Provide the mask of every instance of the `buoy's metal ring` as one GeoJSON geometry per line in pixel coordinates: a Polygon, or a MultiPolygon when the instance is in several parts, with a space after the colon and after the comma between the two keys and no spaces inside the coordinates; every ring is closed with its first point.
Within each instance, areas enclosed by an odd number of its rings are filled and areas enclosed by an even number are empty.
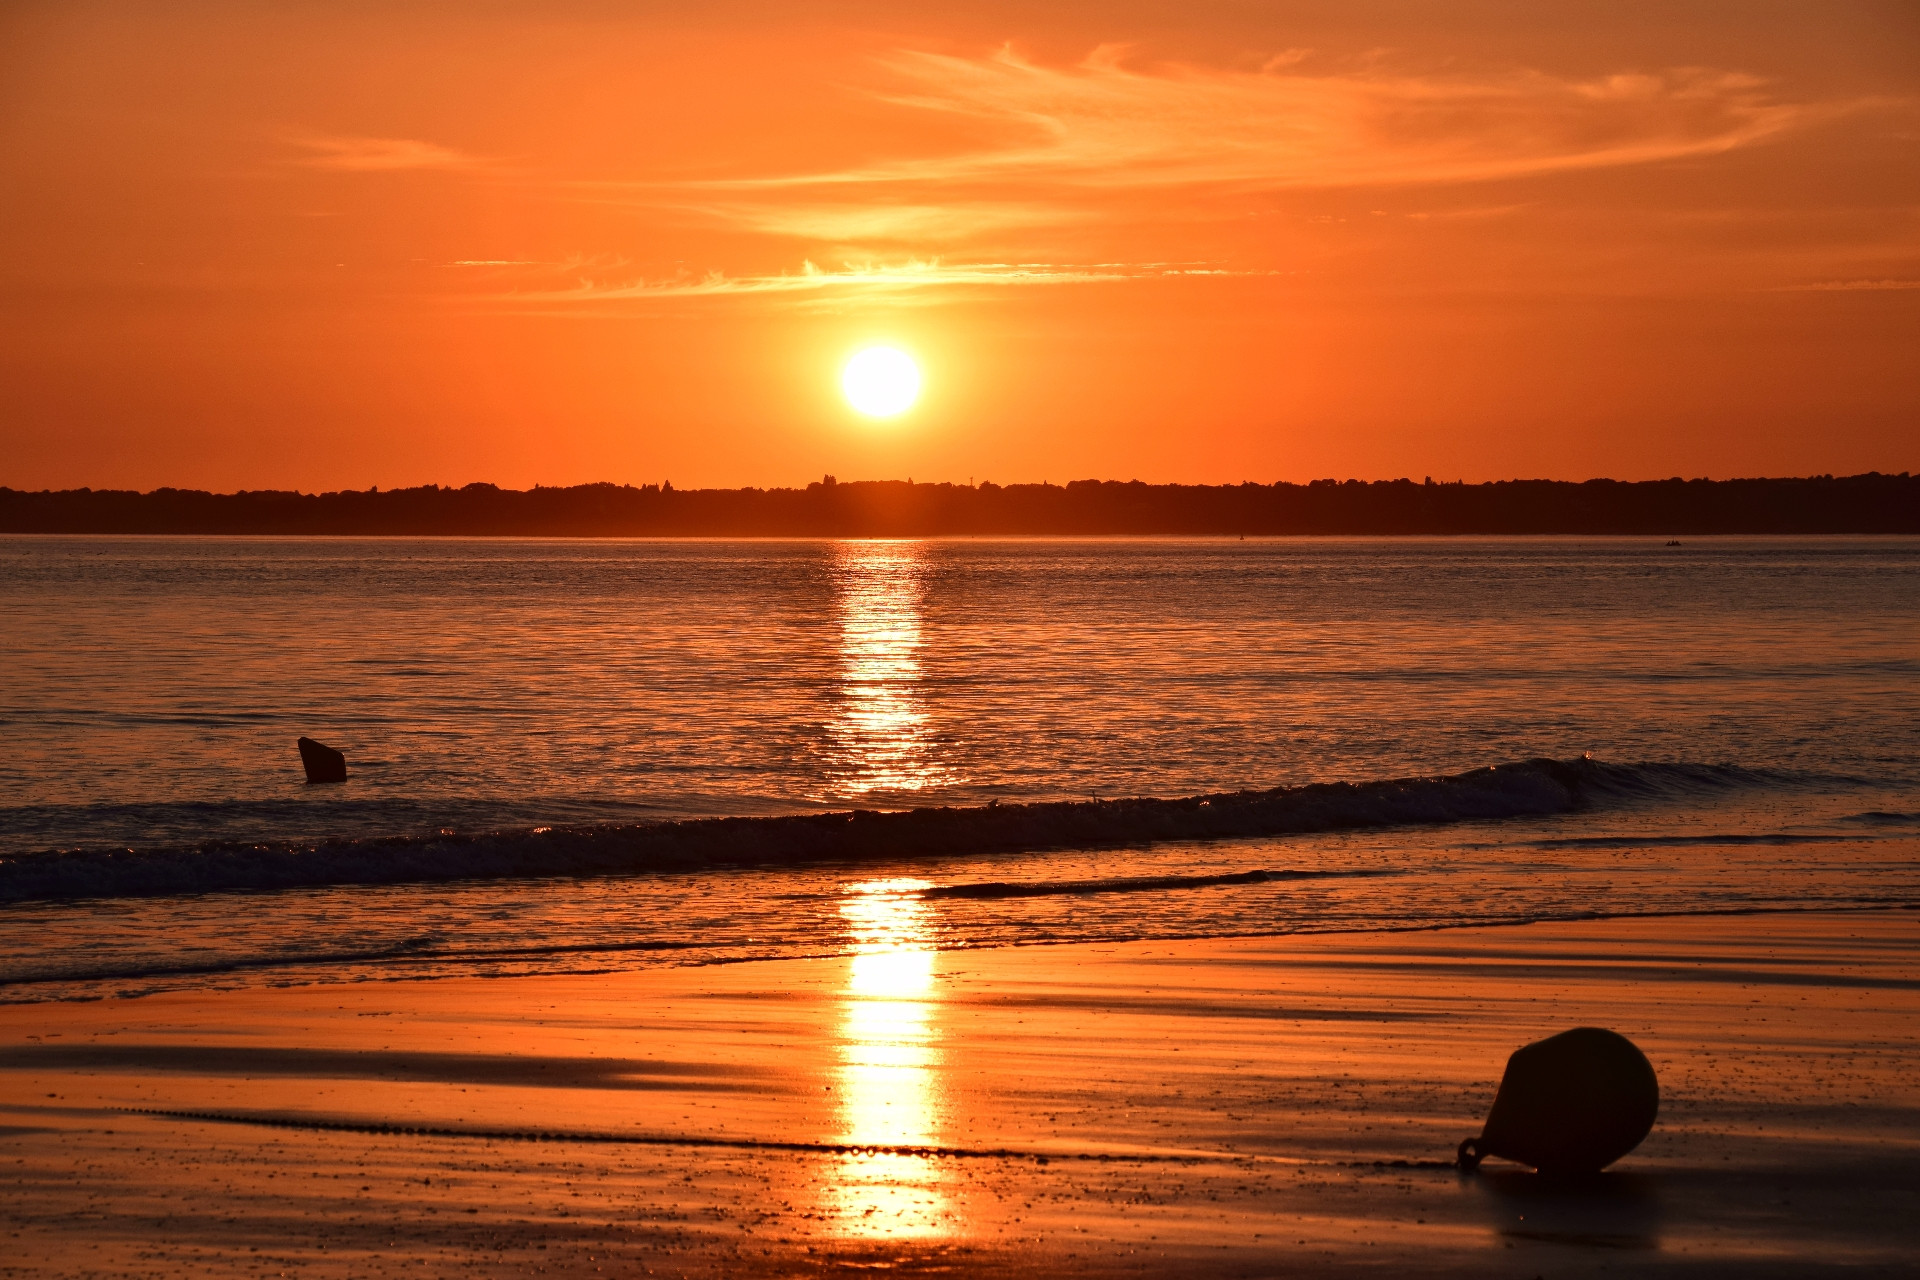
{"type": "Polygon", "coordinates": [[[1464,1171],[1470,1172],[1476,1170],[1487,1153],[1482,1147],[1478,1136],[1461,1141],[1457,1151],[1457,1167],[1464,1171]]]}

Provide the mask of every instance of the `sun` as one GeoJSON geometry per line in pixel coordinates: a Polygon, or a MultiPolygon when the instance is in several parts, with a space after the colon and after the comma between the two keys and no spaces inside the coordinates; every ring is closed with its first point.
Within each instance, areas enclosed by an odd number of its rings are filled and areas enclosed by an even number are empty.
{"type": "Polygon", "coordinates": [[[897,416],[911,407],[917,399],[921,388],[921,373],[911,357],[895,347],[874,346],[859,351],[845,365],[841,379],[842,389],[850,405],[858,412],[869,417],[886,418],[897,416]]]}

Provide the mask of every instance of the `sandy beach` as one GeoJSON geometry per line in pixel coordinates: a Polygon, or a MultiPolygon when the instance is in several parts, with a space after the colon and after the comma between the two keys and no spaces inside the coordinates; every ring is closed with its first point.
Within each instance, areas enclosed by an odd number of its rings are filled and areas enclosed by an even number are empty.
{"type": "Polygon", "coordinates": [[[1630,919],[1503,928],[866,955],[582,976],[312,986],[0,1008],[5,1275],[804,1274],[845,1269],[988,1274],[1014,1263],[1031,1274],[1306,1275],[1355,1271],[1459,1275],[1911,1273],[1920,1133],[1920,942],[1910,913],[1873,912],[1630,919]],[[1560,1186],[1492,1160],[1475,1176],[1446,1167],[1457,1140],[1476,1131],[1508,1052],[1521,1043],[1580,1023],[1614,1027],[1644,1046],[1663,1082],[1662,1117],[1643,1147],[1592,1183],[1560,1186]]]}

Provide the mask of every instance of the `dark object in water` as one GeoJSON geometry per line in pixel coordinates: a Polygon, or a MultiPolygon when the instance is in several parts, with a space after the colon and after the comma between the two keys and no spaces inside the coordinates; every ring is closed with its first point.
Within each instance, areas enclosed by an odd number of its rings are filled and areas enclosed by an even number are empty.
{"type": "Polygon", "coordinates": [[[1667,547],[1679,547],[1683,544],[1677,539],[1673,539],[1663,544],[1667,547]]]}
{"type": "Polygon", "coordinates": [[[346,761],[343,753],[304,736],[296,740],[309,784],[343,782],[347,779],[346,761]]]}
{"type": "Polygon", "coordinates": [[[1488,1154],[1514,1160],[1550,1174],[1594,1173],[1633,1150],[1649,1134],[1657,1114],[1659,1090],[1655,1072],[1643,1052],[1628,1039],[1610,1030],[1583,1026],[1522,1047],[1511,1055],[1481,1135],[1461,1142],[1457,1161],[1463,1170],[1473,1170],[1488,1154]]]}

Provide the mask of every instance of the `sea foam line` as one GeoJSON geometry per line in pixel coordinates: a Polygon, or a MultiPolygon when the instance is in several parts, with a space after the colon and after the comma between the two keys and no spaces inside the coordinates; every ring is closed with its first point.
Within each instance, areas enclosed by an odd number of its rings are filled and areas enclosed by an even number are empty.
{"type": "Polygon", "coordinates": [[[1329,783],[1174,798],[1143,798],[706,819],[629,825],[563,826],[524,831],[266,844],[219,842],[186,848],[63,850],[0,858],[0,902],[146,896],[342,885],[623,874],[744,866],[1143,846],[1159,842],[1242,838],[1376,827],[1551,815],[1635,799],[1785,783],[1790,779],[1738,767],[1677,764],[1613,765],[1585,758],[1569,761],[1540,758],[1447,775],[1329,783]]]}

